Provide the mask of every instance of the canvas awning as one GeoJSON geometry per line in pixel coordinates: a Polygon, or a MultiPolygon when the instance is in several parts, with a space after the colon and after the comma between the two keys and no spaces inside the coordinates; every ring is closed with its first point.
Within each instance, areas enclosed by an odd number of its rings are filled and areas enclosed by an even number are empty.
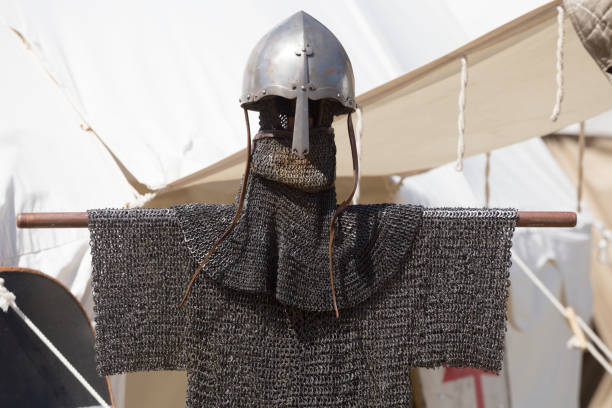
{"type": "MultiPolygon", "coordinates": [[[[569,20],[565,18],[564,69],[564,96],[560,118],[555,122],[551,121],[550,116],[556,90],[555,75],[555,50],[557,39],[557,6],[561,2],[555,1],[534,10],[426,65],[361,95],[356,99],[363,108],[363,136],[361,170],[363,176],[399,175],[425,170],[454,160],[456,156],[460,58],[466,55],[468,62],[468,83],[466,91],[466,131],[465,136],[466,156],[473,155],[551,133],[568,125],[596,115],[612,108],[612,88],[582,45],[569,20]]],[[[241,178],[245,153],[241,151],[200,171],[171,183],[167,188],[174,189],[206,183],[220,183],[241,178]]],[[[344,117],[334,123],[338,148],[338,177],[351,175],[350,152],[344,117]]]]}

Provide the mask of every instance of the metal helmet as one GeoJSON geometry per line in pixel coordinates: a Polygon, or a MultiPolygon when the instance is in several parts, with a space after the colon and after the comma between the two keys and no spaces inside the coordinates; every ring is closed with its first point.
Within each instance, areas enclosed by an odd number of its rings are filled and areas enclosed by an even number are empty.
{"type": "Polygon", "coordinates": [[[338,113],[349,113],[354,111],[356,106],[354,96],[354,76],[349,58],[341,44],[329,29],[307,13],[299,11],[271,30],[260,40],[251,53],[246,66],[243,79],[242,94],[239,100],[243,108],[262,111],[263,107],[259,102],[266,97],[278,96],[289,99],[296,99],[292,148],[293,152],[302,157],[309,152],[309,125],[308,100],[332,99],[338,102],[342,108],[338,113]]]}

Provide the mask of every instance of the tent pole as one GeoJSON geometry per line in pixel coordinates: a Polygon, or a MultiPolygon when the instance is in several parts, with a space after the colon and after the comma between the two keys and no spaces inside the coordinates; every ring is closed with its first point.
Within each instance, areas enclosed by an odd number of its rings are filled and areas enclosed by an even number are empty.
{"type": "MultiPolygon", "coordinates": [[[[86,212],[51,212],[45,213],[42,212],[38,213],[19,213],[16,218],[18,228],[86,228],[88,225],[88,217],[86,212]]],[[[574,227],[577,222],[577,216],[575,212],[564,212],[544,211],[540,212],[532,211],[518,211],[517,227],[574,227]]]]}

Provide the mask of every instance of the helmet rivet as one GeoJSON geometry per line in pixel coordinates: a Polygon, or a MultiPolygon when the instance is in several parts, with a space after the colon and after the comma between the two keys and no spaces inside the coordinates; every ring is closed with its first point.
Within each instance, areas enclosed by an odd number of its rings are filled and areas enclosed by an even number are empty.
{"type": "Polygon", "coordinates": [[[292,89],[296,89],[296,85],[294,84],[292,87],[292,89]]]}
{"type": "Polygon", "coordinates": [[[247,94],[247,98],[246,96],[247,100],[250,100],[251,96],[250,94],[247,94]]]}
{"type": "Polygon", "coordinates": [[[342,95],[339,93],[337,93],[337,97],[340,97],[342,95]]]}
{"type": "Polygon", "coordinates": [[[262,94],[265,95],[267,91],[264,89],[263,91],[262,89],[262,94]]]}
{"type": "Polygon", "coordinates": [[[304,92],[306,90],[306,86],[304,85],[302,85],[301,88],[304,92]]]}

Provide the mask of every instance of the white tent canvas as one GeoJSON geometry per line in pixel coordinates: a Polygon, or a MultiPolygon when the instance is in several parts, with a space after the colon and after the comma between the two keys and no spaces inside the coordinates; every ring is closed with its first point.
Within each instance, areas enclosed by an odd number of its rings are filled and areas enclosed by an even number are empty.
{"type": "MultiPolygon", "coordinates": [[[[456,150],[460,57],[468,56],[468,83],[466,91],[466,155],[477,154],[534,137],[546,135],[567,125],[593,116],[612,108],[612,88],[582,46],[569,21],[565,21],[566,38],[564,52],[565,95],[561,117],[555,122],[549,120],[555,93],[554,53],[557,36],[555,3],[550,3],[518,19],[429,64],[363,94],[356,99],[363,108],[364,135],[361,171],[364,176],[403,174],[425,170],[455,160],[456,150]],[[387,151],[402,152],[396,155],[388,155],[387,151]]],[[[171,184],[172,187],[240,178],[244,154],[238,154],[214,166],[171,184]]],[[[335,123],[338,145],[338,176],[351,175],[350,151],[343,119],[335,123]]]]}
{"type": "MultiPolygon", "coordinates": [[[[205,170],[242,147],[243,127],[237,101],[244,62],[252,45],[266,30],[300,6],[291,2],[242,4],[242,13],[234,12],[235,7],[216,7],[214,13],[195,4],[147,6],[143,15],[141,3],[107,4],[99,8],[85,2],[70,3],[70,13],[35,2],[7,2],[0,11],[6,25],[20,33],[86,124],[96,131],[133,178],[132,182],[141,192],[190,183],[240,178],[240,165],[221,175],[218,166],[205,170]]],[[[593,115],[605,110],[590,101],[585,108],[584,95],[593,95],[592,100],[599,101],[606,90],[592,73],[596,69],[578,43],[569,25],[566,49],[566,106],[559,124],[544,123],[539,128],[530,120],[541,112],[545,121],[554,96],[555,1],[520,17],[543,2],[523,1],[502,7],[477,1],[459,8],[455,2],[426,2],[417,10],[401,2],[374,3],[349,1],[336,3],[312,2],[307,9],[337,34],[353,60],[366,132],[374,136],[364,139],[363,175],[395,174],[430,168],[453,159],[458,85],[458,56],[469,56],[468,112],[473,112],[467,124],[467,153],[475,153],[541,134],[571,123],[578,114],[593,115]],[[405,150],[405,156],[397,161],[379,159],[383,145],[405,150]],[[431,143],[414,143],[418,138],[400,136],[426,132],[431,143]],[[485,36],[487,31],[515,17],[519,19],[485,36]],[[581,76],[592,78],[590,85],[574,79],[581,76]],[[434,146],[423,151],[421,145],[434,146]],[[343,16],[350,15],[350,25],[343,16]]],[[[345,145],[340,145],[339,175],[350,173],[345,145]]],[[[341,131],[338,140],[345,140],[341,131]]]]}
{"type": "MultiPolygon", "coordinates": [[[[0,221],[0,266],[19,266],[33,268],[59,279],[82,303],[90,318],[93,319],[93,303],[90,284],[91,266],[88,230],[78,229],[18,230],[15,223],[16,213],[32,211],[72,211],[76,208],[119,207],[134,199],[134,191],[102,145],[92,134],[83,132],[78,125],[78,118],[56,87],[37,63],[34,56],[25,52],[20,39],[7,29],[1,29],[0,34],[0,51],[10,63],[0,64],[0,221]]],[[[116,399],[122,401],[122,379],[111,379],[116,399]]]]}

